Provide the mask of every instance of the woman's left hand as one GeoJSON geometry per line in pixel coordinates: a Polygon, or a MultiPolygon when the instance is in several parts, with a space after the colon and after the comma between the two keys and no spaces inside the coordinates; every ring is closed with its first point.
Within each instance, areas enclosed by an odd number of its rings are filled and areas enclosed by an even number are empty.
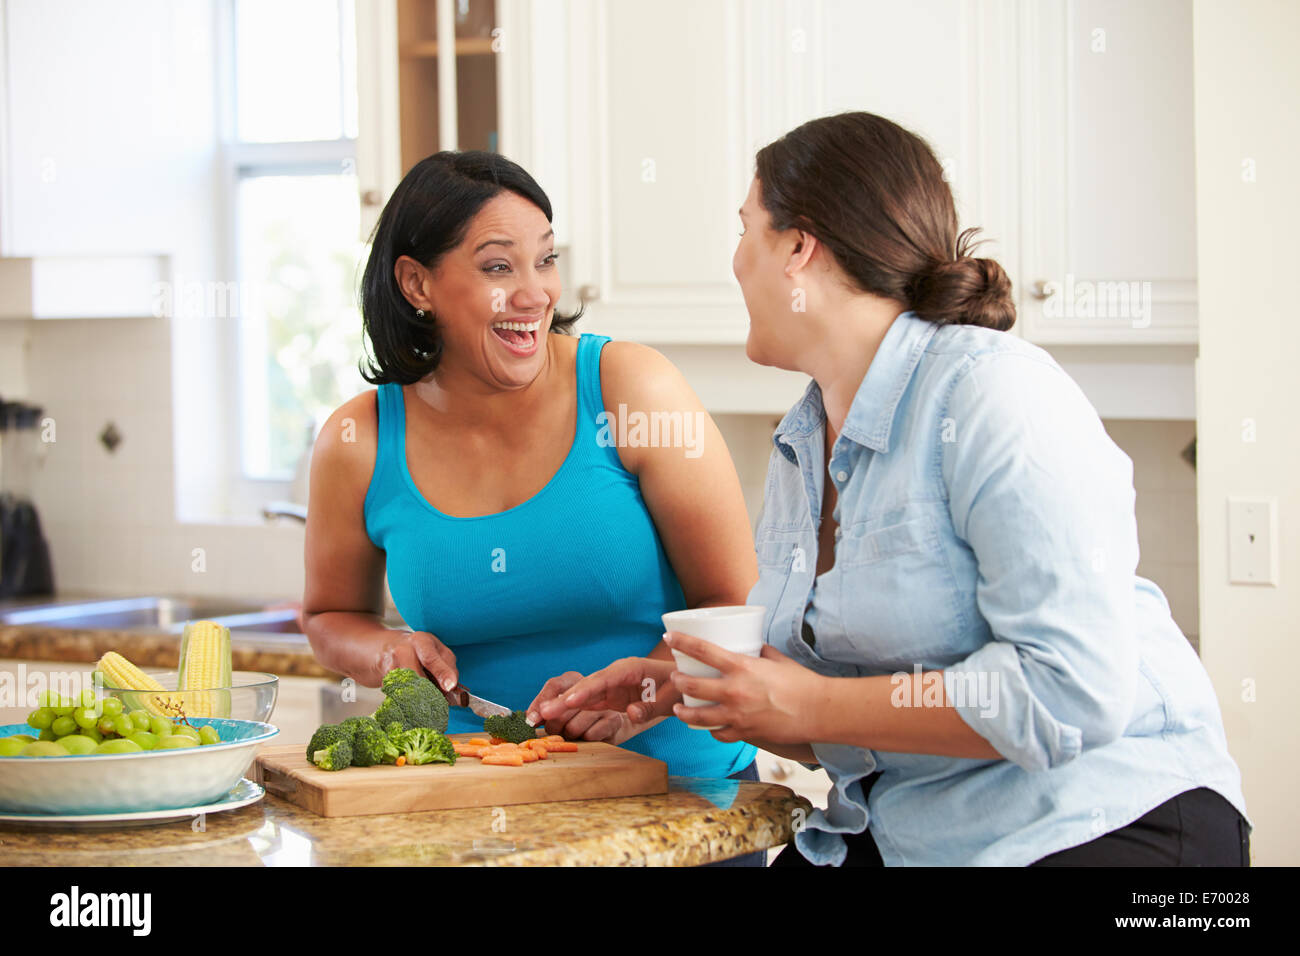
{"type": "MultiPolygon", "coordinates": [[[[635,725],[624,712],[616,710],[585,710],[573,708],[565,710],[546,720],[544,726],[548,733],[560,735],[570,740],[600,741],[616,745],[621,743],[645,729],[646,725],[635,725]]],[[[540,716],[539,707],[544,702],[561,698],[584,677],[580,672],[570,671],[548,680],[526,711],[534,719],[540,716]]]]}
{"type": "Polygon", "coordinates": [[[755,739],[781,743],[808,743],[814,738],[812,715],[820,697],[819,683],[825,678],[799,664],[770,645],[763,645],[760,658],[727,651],[708,641],[678,632],[669,632],[664,640],[670,647],[722,672],[719,678],[690,677],[679,671],[673,671],[672,681],[681,693],[717,703],[693,708],[679,702],[674,708],[675,716],[687,723],[698,726],[721,725],[711,735],[721,742],[755,739]]]}

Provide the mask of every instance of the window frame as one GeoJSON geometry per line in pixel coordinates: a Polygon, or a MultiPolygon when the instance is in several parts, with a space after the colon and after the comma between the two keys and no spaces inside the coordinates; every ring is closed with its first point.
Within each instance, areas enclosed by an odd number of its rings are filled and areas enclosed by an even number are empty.
{"type": "MultiPolygon", "coordinates": [[[[263,142],[246,142],[238,139],[238,92],[236,28],[236,0],[222,0],[217,6],[219,129],[218,150],[216,255],[217,272],[239,288],[239,311],[221,317],[220,354],[215,363],[224,387],[219,400],[225,410],[218,442],[229,492],[222,511],[231,516],[257,516],[268,501],[291,498],[296,475],[292,473],[257,474],[249,469],[244,423],[248,410],[249,393],[244,362],[244,272],[240,248],[239,189],[242,179],[266,175],[356,175],[358,138],[344,136],[334,140],[263,142]]],[[[340,23],[352,23],[353,38],[340,44],[340,78],[339,95],[343,133],[357,120],[355,105],[350,110],[346,87],[349,57],[355,64],[355,25],[350,0],[338,0],[340,23]]]]}

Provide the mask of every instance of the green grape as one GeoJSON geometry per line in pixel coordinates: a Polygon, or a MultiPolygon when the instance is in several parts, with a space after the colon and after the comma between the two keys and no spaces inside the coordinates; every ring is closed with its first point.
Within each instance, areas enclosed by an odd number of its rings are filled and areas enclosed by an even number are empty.
{"type": "Polygon", "coordinates": [[[76,755],[83,755],[93,752],[98,745],[96,741],[84,735],[72,734],[59,739],[58,744],[62,746],[70,753],[76,755]]]}
{"type": "Polygon", "coordinates": [[[114,723],[115,718],[104,716],[99,721],[96,726],[101,734],[106,735],[116,733],[114,723]]]}
{"type": "Polygon", "coordinates": [[[79,728],[86,729],[94,727],[98,722],[100,718],[93,707],[81,707],[74,711],[72,717],[79,728]]]}
{"type": "Polygon", "coordinates": [[[139,709],[128,712],[126,716],[130,719],[137,730],[151,730],[151,726],[154,719],[147,710],[139,709]]]}
{"type": "Polygon", "coordinates": [[[27,720],[27,724],[34,729],[41,730],[45,730],[51,726],[55,718],[53,711],[47,707],[43,706],[29,714],[27,720]]]}
{"type": "Polygon", "coordinates": [[[26,744],[20,756],[69,756],[69,751],[60,744],[53,741],[38,741],[34,743],[26,744]]]}
{"type": "Polygon", "coordinates": [[[38,737],[38,741],[55,741],[57,737],[51,728],[46,728],[41,730],[38,737]]]}
{"type": "Polygon", "coordinates": [[[106,697],[101,702],[101,708],[103,713],[108,716],[113,717],[117,716],[123,712],[124,706],[121,700],[115,697],[106,697]]]}
{"type": "Polygon", "coordinates": [[[97,745],[94,754],[117,754],[142,752],[140,745],[126,737],[105,741],[97,745]]]}
{"type": "Polygon", "coordinates": [[[19,740],[28,743],[36,741],[39,738],[28,734],[16,734],[4,739],[19,740]]]}
{"type": "Polygon", "coordinates": [[[163,737],[159,740],[158,749],[177,749],[195,747],[200,746],[197,739],[188,735],[172,735],[163,737]]]}
{"type": "MultiPolygon", "coordinates": [[[[172,734],[172,723],[167,719],[160,716],[153,716],[149,718],[147,727],[142,729],[147,729],[157,736],[167,736],[172,734]]],[[[140,710],[135,713],[142,713],[140,710]]]]}
{"type": "Polygon", "coordinates": [[[78,727],[74,719],[69,715],[64,715],[56,718],[51,725],[51,729],[56,736],[60,738],[75,733],[78,727]]]}
{"type": "Polygon", "coordinates": [[[199,737],[201,745],[208,745],[215,744],[220,742],[220,737],[218,732],[212,725],[205,725],[199,729],[199,737]]]}
{"type": "Polygon", "coordinates": [[[5,738],[0,738],[0,757],[10,757],[19,755],[25,748],[29,742],[19,740],[13,737],[7,737],[5,738]]]}
{"type": "Polygon", "coordinates": [[[86,728],[81,731],[82,735],[88,737],[98,743],[103,741],[104,737],[97,727],[89,727],[91,728],[86,728]]]}
{"type": "Polygon", "coordinates": [[[79,697],[79,703],[82,708],[95,708],[97,701],[97,697],[93,689],[87,688],[81,691],[79,697]]]}
{"type": "Polygon", "coordinates": [[[57,691],[51,689],[43,691],[39,694],[37,699],[38,707],[52,709],[58,707],[60,703],[60,696],[57,691]]]}
{"type": "Polygon", "coordinates": [[[70,716],[76,707],[76,701],[69,697],[64,697],[60,696],[58,705],[51,708],[57,716],[70,716]]]}
{"type": "Polygon", "coordinates": [[[160,738],[151,732],[140,730],[129,735],[128,739],[134,742],[143,750],[147,751],[157,749],[160,738]]]}
{"type": "Polygon", "coordinates": [[[127,737],[136,730],[133,722],[127,715],[123,714],[112,718],[113,730],[121,737],[127,737]]]}
{"type": "Polygon", "coordinates": [[[195,728],[186,724],[176,724],[171,731],[172,735],[181,735],[190,737],[197,742],[201,742],[201,737],[199,731],[195,728]]]}

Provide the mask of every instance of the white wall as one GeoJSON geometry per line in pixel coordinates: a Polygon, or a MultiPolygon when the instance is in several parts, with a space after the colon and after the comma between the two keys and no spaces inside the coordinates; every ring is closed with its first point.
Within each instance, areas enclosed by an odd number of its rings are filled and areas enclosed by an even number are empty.
{"type": "Polygon", "coordinates": [[[1290,677],[1300,666],[1300,596],[1300,548],[1300,446],[1295,419],[1300,403],[1300,329],[1295,312],[1294,278],[1300,255],[1300,181],[1295,177],[1300,135],[1295,105],[1300,92],[1300,62],[1294,48],[1300,33],[1300,5],[1288,0],[1194,0],[1197,187],[1201,342],[1198,377],[1201,651],[1222,704],[1230,749],[1242,770],[1248,810],[1256,826],[1252,842],[1256,864],[1300,865],[1300,829],[1295,822],[1295,796],[1300,780],[1295,731],[1296,699],[1290,677]],[[1278,588],[1227,584],[1226,498],[1234,494],[1273,496],[1278,500],[1280,572],[1278,588]]]}

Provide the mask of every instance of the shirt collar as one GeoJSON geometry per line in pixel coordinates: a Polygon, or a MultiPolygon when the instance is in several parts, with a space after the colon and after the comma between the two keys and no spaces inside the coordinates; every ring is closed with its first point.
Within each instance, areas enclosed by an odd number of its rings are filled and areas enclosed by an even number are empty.
{"type": "MultiPolygon", "coordinates": [[[[851,404],[841,434],[854,442],[880,452],[888,452],[892,428],[898,405],[937,326],[906,311],[892,322],[851,404]]],[[[796,460],[787,440],[805,438],[826,420],[820,388],[814,380],[809,382],[803,397],[782,419],[773,436],[773,443],[791,461],[796,460]]]]}

